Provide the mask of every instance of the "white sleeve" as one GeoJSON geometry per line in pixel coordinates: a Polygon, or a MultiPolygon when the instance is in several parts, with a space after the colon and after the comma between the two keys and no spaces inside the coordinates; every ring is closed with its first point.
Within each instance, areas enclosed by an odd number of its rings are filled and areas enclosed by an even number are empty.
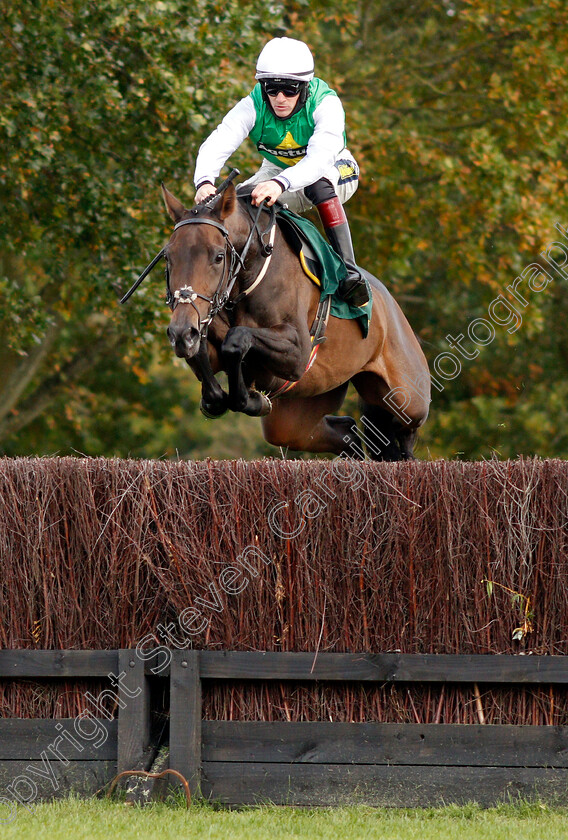
{"type": "Polygon", "coordinates": [[[195,167],[194,180],[197,189],[205,180],[214,183],[226,161],[247,137],[254,126],[256,119],[256,111],[250,95],[241,100],[229,111],[220,124],[203,143],[199,150],[195,167]]]}
{"type": "Polygon", "coordinates": [[[343,107],[339,98],[333,95],[327,95],[314,111],[315,128],[313,134],[308,143],[307,154],[300,162],[293,166],[285,168],[282,173],[283,177],[289,182],[291,191],[296,191],[304,188],[314,183],[321,178],[331,169],[345,145],[344,139],[345,115],[343,107]]]}

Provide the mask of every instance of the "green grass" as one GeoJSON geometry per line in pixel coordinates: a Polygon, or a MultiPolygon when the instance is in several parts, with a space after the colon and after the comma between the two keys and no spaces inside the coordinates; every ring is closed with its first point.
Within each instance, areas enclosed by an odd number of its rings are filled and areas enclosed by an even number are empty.
{"type": "Polygon", "coordinates": [[[483,809],[476,805],[418,810],[373,808],[361,806],[336,808],[304,809],[288,807],[264,806],[231,811],[198,804],[187,810],[183,806],[158,803],[142,808],[96,800],[67,799],[63,801],[38,804],[33,814],[19,807],[12,823],[5,822],[10,816],[9,806],[0,806],[0,837],[36,840],[132,840],[140,838],[163,840],[190,840],[194,838],[214,838],[236,840],[289,840],[293,838],[329,838],[333,840],[379,838],[389,840],[516,840],[564,840],[568,835],[568,809],[550,807],[540,804],[522,804],[483,809]]]}

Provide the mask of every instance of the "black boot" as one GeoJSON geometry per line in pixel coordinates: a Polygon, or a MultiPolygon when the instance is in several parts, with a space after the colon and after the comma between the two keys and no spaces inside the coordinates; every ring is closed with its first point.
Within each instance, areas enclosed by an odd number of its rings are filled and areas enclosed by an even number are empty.
{"type": "Polygon", "coordinates": [[[339,296],[347,302],[355,306],[363,306],[369,302],[369,296],[366,282],[356,264],[348,221],[339,198],[336,197],[316,205],[328,239],[334,250],[343,260],[346,266],[348,273],[347,277],[341,282],[338,291],[339,296]]]}
{"type": "Polygon", "coordinates": [[[338,291],[339,296],[347,302],[355,306],[363,306],[369,302],[369,297],[366,283],[355,262],[349,226],[347,222],[345,224],[326,229],[326,234],[332,246],[336,252],[343,260],[348,272],[347,277],[341,281],[338,291]]]}

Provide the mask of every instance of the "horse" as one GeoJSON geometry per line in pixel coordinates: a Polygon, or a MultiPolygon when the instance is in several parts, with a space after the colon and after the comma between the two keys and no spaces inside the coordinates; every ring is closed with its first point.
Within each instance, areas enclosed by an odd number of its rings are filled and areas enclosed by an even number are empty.
{"type": "Polygon", "coordinates": [[[322,326],[322,302],[317,286],[306,276],[297,255],[273,220],[274,208],[254,208],[239,198],[230,178],[214,199],[188,209],[162,184],[164,205],[174,223],[174,231],[160,255],[166,258],[167,298],[173,313],[166,333],[176,356],[184,359],[202,384],[201,411],[210,418],[220,417],[228,410],[260,417],[266,442],[295,451],[366,457],[355,418],[336,415],[344,400],[350,381],[360,396],[367,452],[373,460],[412,460],[417,429],[427,420],[430,398],[430,379],[427,362],[417,339],[404,314],[385,286],[369,273],[361,269],[372,289],[373,304],[368,333],[364,338],[358,321],[329,316],[329,307],[322,326]],[[223,390],[215,375],[222,370],[227,374],[228,391],[223,390]],[[317,337],[309,326],[318,322],[317,337]]]}

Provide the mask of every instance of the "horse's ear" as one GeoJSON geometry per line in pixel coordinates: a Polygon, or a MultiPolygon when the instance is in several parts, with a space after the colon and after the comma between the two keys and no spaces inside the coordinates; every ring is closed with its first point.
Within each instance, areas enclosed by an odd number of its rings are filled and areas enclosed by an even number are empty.
{"type": "Polygon", "coordinates": [[[167,211],[174,222],[176,223],[182,219],[186,210],[182,203],[172,194],[167,189],[162,182],[161,186],[164,203],[167,211]]]}
{"type": "Polygon", "coordinates": [[[234,184],[230,182],[222,194],[220,202],[217,209],[217,212],[221,221],[222,221],[232,214],[236,206],[236,190],[234,184]]]}

